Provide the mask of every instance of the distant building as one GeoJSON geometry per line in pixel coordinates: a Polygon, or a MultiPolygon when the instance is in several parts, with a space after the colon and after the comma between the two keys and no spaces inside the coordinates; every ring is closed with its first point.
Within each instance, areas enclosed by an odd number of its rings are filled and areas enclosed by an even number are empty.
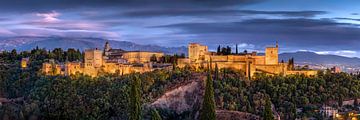
{"type": "Polygon", "coordinates": [[[272,75],[278,74],[279,75],[302,74],[309,76],[318,74],[316,70],[295,70],[288,68],[289,64],[288,63],[280,62],[278,60],[278,48],[279,48],[278,44],[272,47],[267,47],[265,50],[265,56],[257,55],[256,52],[236,54],[224,55],[220,55],[214,52],[209,52],[207,46],[201,45],[197,43],[190,43],[188,47],[188,52],[189,57],[184,59],[178,59],[178,67],[184,67],[188,65],[197,69],[206,66],[210,63],[210,59],[212,62],[213,69],[216,63],[219,68],[231,68],[242,71],[244,72],[247,78],[251,78],[256,73],[264,73],[272,75]]]}
{"type": "Polygon", "coordinates": [[[320,113],[324,116],[329,118],[333,118],[337,117],[338,111],[336,108],[330,106],[324,105],[323,105],[320,110],[320,113]]]}
{"type": "Polygon", "coordinates": [[[341,72],[341,68],[338,66],[333,66],[335,67],[331,68],[331,72],[334,73],[340,73],[341,72]]]}
{"type": "Polygon", "coordinates": [[[30,58],[22,58],[21,63],[21,68],[27,68],[28,67],[29,59],[30,58]]]}
{"type": "MultiPolygon", "coordinates": [[[[152,59],[161,60],[159,59],[165,55],[161,52],[139,51],[127,51],[120,49],[112,49],[107,41],[105,44],[104,50],[97,49],[89,49],[85,50],[84,63],[78,62],[67,62],[63,64],[56,64],[53,62],[43,63],[43,67],[42,70],[45,74],[50,75],[64,74],[65,75],[72,75],[78,73],[89,75],[95,77],[102,73],[107,73],[128,74],[134,72],[138,72],[142,73],[154,70],[153,66],[152,59]]],[[[170,65],[165,65],[162,67],[167,67],[170,65]]]]}
{"type": "Polygon", "coordinates": [[[48,75],[59,75],[64,74],[62,70],[63,66],[63,65],[55,63],[55,60],[54,59],[50,59],[49,62],[43,63],[42,66],[42,72],[43,72],[48,75]]]}

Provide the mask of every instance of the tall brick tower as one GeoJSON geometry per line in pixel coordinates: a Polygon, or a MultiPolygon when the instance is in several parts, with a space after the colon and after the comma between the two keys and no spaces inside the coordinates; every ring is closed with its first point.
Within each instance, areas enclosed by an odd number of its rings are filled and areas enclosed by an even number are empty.
{"type": "Polygon", "coordinates": [[[278,47],[278,42],[276,42],[276,46],[274,47],[267,47],[265,51],[265,64],[270,65],[277,65],[278,63],[278,49],[279,45],[278,47]]]}

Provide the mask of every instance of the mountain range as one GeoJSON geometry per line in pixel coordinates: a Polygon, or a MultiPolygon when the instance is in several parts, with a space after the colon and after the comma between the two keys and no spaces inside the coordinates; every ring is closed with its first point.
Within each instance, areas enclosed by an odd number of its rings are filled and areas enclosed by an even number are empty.
{"type": "MultiPolygon", "coordinates": [[[[45,37],[38,37],[20,36],[18,37],[0,37],[0,50],[9,50],[16,49],[22,51],[26,50],[30,50],[36,47],[49,49],[60,48],[66,49],[71,48],[76,48],[82,50],[92,48],[98,48],[102,49],[106,41],[108,41],[112,48],[118,48],[123,49],[129,51],[135,50],[164,52],[166,54],[182,54],[180,53],[188,54],[186,46],[180,47],[166,47],[155,45],[142,45],[126,41],[108,40],[100,38],[71,38],[55,36],[45,37]]],[[[294,58],[296,63],[313,64],[330,64],[353,65],[360,65],[360,58],[355,57],[353,58],[335,55],[323,55],[317,54],[313,52],[309,52],[297,51],[299,52],[287,53],[283,53],[279,54],[279,61],[284,60],[286,63],[289,58],[294,58]]]]}
{"type": "Polygon", "coordinates": [[[360,65],[360,58],[354,57],[347,57],[335,55],[327,55],[329,54],[324,55],[315,53],[314,52],[298,51],[299,52],[289,53],[283,53],[279,54],[279,61],[284,60],[285,62],[289,59],[294,57],[295,63],[314,64],[330,64],[349,65],[360,65]]]}
{"type": "Polygon", "coordinates": [[[51,50],[55,48],[63,48],[61,49],[76,48],[82,50],[88,49],[91,48],[96,48],[103,49],[104,45],[107,40],[109,42],[111,47],[114,48],[119,48],[124,50],[131,51],[137,50],[146,51],[163,52],[166,54],[176,54],[187,53],[187,48],[185,47],[165,47],[154,45],[143,45],[132,43],[133,42],[124,41],[108,40],[100,38],[71,38],[54,36],[48,37],[34,37],[24,36],[21,36],[17,37],[12,37],[0,38],[0,50],[9,50],[16,49],[20,51],[29,50],[30,50],[38,46],[40,48],[45,48],[51,50]]]}

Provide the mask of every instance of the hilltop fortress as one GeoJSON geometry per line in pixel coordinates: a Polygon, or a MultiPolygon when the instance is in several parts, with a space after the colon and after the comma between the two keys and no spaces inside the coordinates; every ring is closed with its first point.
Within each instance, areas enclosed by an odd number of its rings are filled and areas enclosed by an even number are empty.
{"type": "MultiPolygon", "coordinates": [[[[137,51],[127,51],[120,49],[112,49],[107,41],[105,44],[104,50],[96,49],[89,49],[85,50],[84,57],[84,62],[67,62],[63,64],[57,64],[53,60],[46,63],[43,63],[42,72],[48,75],[56,75],[60,74],[65,75],[72,75],[77,73],[81,73],[95,77],[102,73],[107,73],[128,74],[134,72],[139,72],[141,73],[151,71],[154,69],[158,69],[159,66],[157,66],[153,62],[159,61],[158,60],[165,55],[161,52],[137,51]]],[[[168,65],[162,65],[159,67],[164,68],[170,66],[168,65]]]]}
{"type": "MultiPolygon", "coordinates": [[[[84,58],[84,62],[67,62],[63,64],[58,64],[53,61],[43,63],[42,72],[48,75],[56,75],[60,74],[65,75],[70,75],[78,73],[81,73],[95,77],[102,73],[116,73],[121,75],[139,71],[140,73],[147,72],[157,69],[170,69],[171,64],[161,63],[157,63],[165,54],[161,52],[137,51],[127,51],[120,49],[112,49],[107,41],[103,50],[95,49],[91,49],[85,50],[84,58]]],[[[252,78],[255,73],[263,73],[271,75],[279,75],[302,74],[307,76],[316,75],[318,71],[312,70],[294,70],[294,68],[291,64],[283,62],[279,62],[278,53],[279,46],[276,42],[276,46],[266,47],[265,51],[265,55],[257,55],[256,51],[249,53],[245,52],[241,53],[230,53],[225,55],[220,53],[212,52],[208,51],[208,47],[197,43],[190,43],[188,47],[188,58],[181,58],[177,60],[177,67],[181,68],[188,66],[198,69],[202,69],[209,65],[211,60],[211,66],[215,67],[216,64],[219,68],[230,68],[241,71],[245,74],[248,79],[252,78]]]]}
{"type": "Polygon", "coordinates": [[[216,63],[219,69],[224,68],[232,68],[238,70],[243,71],[247,78],[252,78],[255,73],[264,73],[272,75],[282,75],[299,74],[303,74],[307,76],[316,75],[318,71],[312,70],[294,70],[288,63],[280,62],[279,64],[278,51],[279,46],[278,46],[277,42],[275,46],[265,48],[265,55],[259,55],[255,52],[247,53],[248,52],[243,53],[224,55],[214,52],[209,52],[207,46],[196,43],[190,43],[188,47],[188,58],[178,60],[178,67],[182,68],[187,65],[196,69],[203,68],[211,63],[211,65],[214,69],[216,63]]]}

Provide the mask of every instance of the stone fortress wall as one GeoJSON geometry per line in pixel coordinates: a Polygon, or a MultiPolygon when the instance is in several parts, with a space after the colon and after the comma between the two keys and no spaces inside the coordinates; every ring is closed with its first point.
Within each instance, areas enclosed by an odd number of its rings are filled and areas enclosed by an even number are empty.
{"type": "Polygon", "coordinates": [[[60,64],[53,61],[47,62],[43,64],[42,72],[48,75],[60,75],[58,74],[66,75],[73,75],[77,73],[81,73],[95,77],[102,73],[107,73],[128,74],[134,72],[139,72],[141,73],[151,71],[153,70],[152,65],[154,64],[150,61],[154,55],[158,61],[165,54],[161,52],[137,51],[126,51],[118,49],[111,49],[108,41],[105,46],[104,50],[96,49],[91,49],[85,50],[84,62],[68,62],[60,64]]]}
{"type": "Polygon", "coordinates": [[[277,74],[282,75],[299,74],[303,74],[309,76],[318,74],[316,70],[304,70],[300,71],[294,70],[287,68],[289,63],[279,63],[278,58],[278,44],[275,46],[267,47],[265,50],[265,55],[263,56],[255,54],[256,52],[241,54],[219,55],[214,52],[209,52],[208,47],[197,43],[190,43],[188,47],[189,57],[184,59],[178,59],[178,67],[182,68],[187,65],[198,69],[205,66],[209,65],[211,59],[212,67],[214,68],[216,63],[219,69],[224,68],[230,68],[242,71],[245,73],[246,77],[251,78],[253,77],[255,73],[264,73],[273,75],[277,74]]]}
{"type": "MultiPolygon", "coordinates": [[[[164,53],[159,52],[139,51],[126,51],[119,49],[112,49],[108,43],[106,43],[104,50],[96,49],[91,49],[85,50],[84,62],[67,62],[62,64],[58,64],[52,61],[43,64],[42,70],[45,74],[52,75],[62,74],[65,75],[72,75],[77,73],[81,73],[95,77],[102,73],[107,73],[128,74],[134,72],[138,72],[142,73],[154,70],[153,67],[152,59],[160,60],[160,58],[164,56],[164,53]]],[[[279,75],[302,74],[309,76],[316,75],[318,71],[312,70],[295,70],[288,68],[288,63],[278,62],[278,44],[265,48],[265,55],[257,55],[257,52],[238,54],[222,55],[216,54],[218,53],[208,51],[208,47],[197,43],[190,43],[188,47],[188,58],[178,59],[178,67],[182,68],[188,65],[197,69],[203,68],[209,65],[211,59],[212,63],[211,65],[214,69],[216,63],[219,68],[230,68],[244,72],[247,78],[252,78],[255,73],[264,73],[272,75],[278,74],[279,75]]]]}

